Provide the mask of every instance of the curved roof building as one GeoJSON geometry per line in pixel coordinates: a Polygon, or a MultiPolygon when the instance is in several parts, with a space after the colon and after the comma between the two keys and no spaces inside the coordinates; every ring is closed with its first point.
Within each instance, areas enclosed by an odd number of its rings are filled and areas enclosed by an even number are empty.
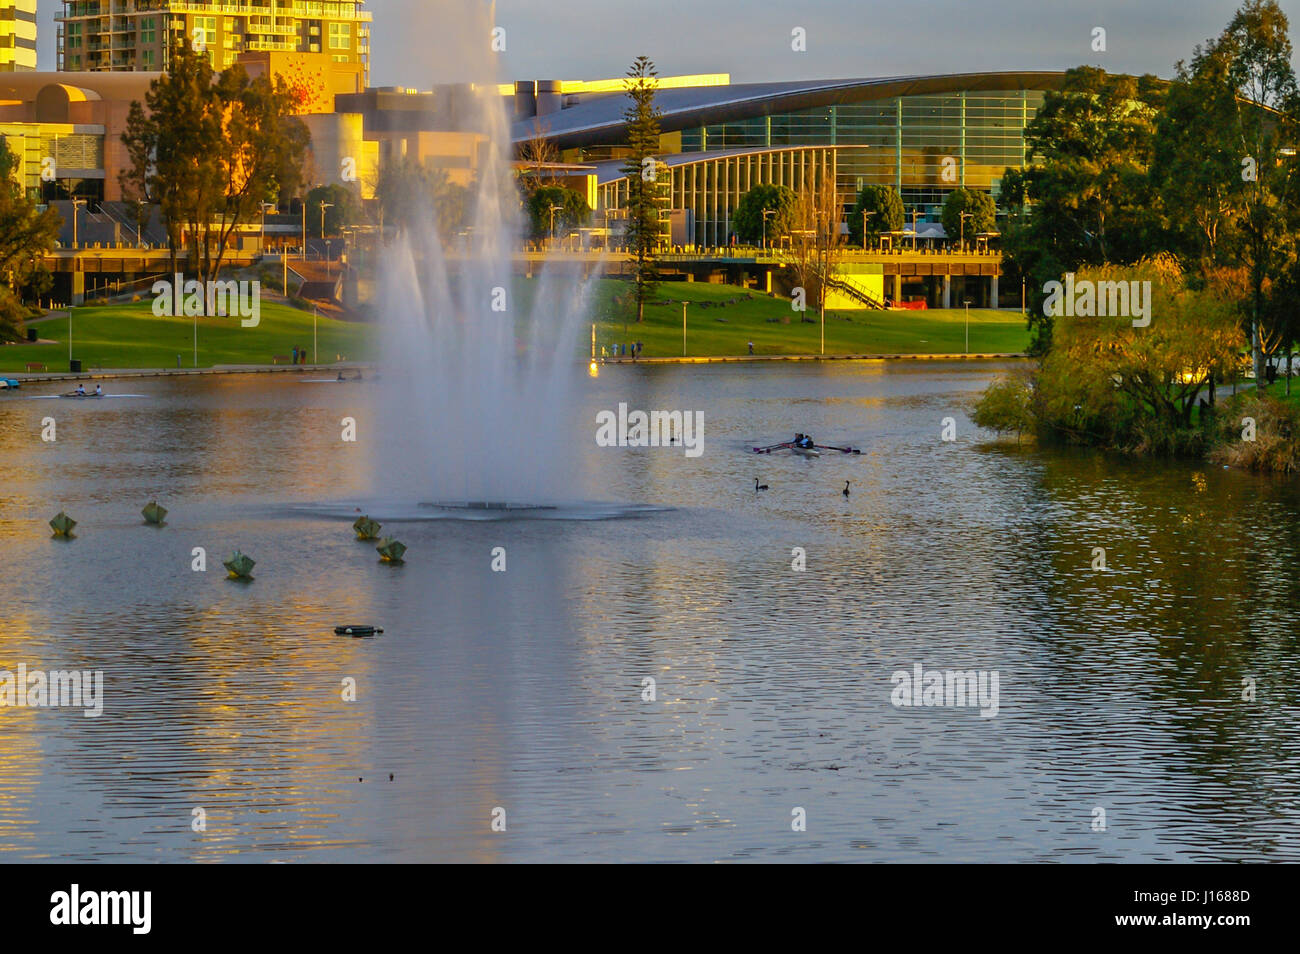
{"type": "MultiPolygon", "coordinates": [[[[963,185],[997,194],[1004,169],[1025,165],[1024,129],[1040,105],[1045,92],[1062,86],[1063,72],[994,72],[730,85],[725,77],[699,77],[697,83],[665,79],[655,99],[662,113],[661,155],[670,167],[682,167],[681,177],[674,173],[672,207],[692,210],[696,244],[726,244],[729,215],[748,187],[761,181],[780,181],[796,187],[810,166],[819,170],[829,161],[845,204],[865,184],[885,184],[898,188],[908,213],[933,220],[947,193],[963,185]]],[[[515,84],[513,137],[518,144],[540,135],[555,143],[565,161],[596,163],[602,197],[617,195],[618,159],[624,154],[626,97],[616,80],[591,85],[540,81],[515,84]]]]}

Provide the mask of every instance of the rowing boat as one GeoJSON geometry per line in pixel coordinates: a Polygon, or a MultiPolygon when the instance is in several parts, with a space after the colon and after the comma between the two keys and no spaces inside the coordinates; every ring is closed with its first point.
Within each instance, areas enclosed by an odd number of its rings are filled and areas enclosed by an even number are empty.
{"type": "Polygon", "coordinates": [[[70,399],[89,399],[102,398],[108,396],[103,394],[96,394],[92,393],[80,394],[74,392],[72,393],[62,394],[58,397],[70,399]]]}
{"type": "Polygon", "coordinates": [[[808,458],[817,458],[821,456],[820,451],[814,448],[807,448],[792,445],[790,448],[793,454],[799,455],[808,458]]]}

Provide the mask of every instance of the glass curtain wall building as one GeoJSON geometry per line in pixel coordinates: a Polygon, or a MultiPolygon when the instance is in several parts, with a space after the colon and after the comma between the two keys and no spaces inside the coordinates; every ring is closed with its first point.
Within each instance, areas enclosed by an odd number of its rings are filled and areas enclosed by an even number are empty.
{"type": "Polygon", "coordinates": [[[1044,93],[1038,89],[977,92],[958,91],[938,95],[900,96],[874,102],[831,105],[685,129],[681,134],[681,148],[684,153],[799,146],[837,146],[838,186],[842,195],[853,196],[865,185],[887,185],[898,189],[907,210],[919,209],[923,215],[934,213],[951,190],[961,186],[990,192],[997,199],[1003,170],[1024,166],[1024,128],[1042,103],[1044,93]]]}
{"type": "MultiPolygon", "coordinates": [[[[1049,90],[1061,88],[1062,72],[1015,72],[753,84],[718,82],[693,87],[677,84],[661,88],[656,101],[662,112],[660,159],[674,169],[673,206],[685,201],[700,244],[721,244],[727,235],[725,226],[749,179],[734,177],[727,167],[753,168],[763,153],[833,149],[837,192],[847,208],[864,185],[890,185],[900,193],[910,222],[937,222],[946,195],[960,187],[982,190],[998,198],[1005,169],[1025,167],[1025,129],[1049,90]],[[711,186],[713,174],[728,188],[697,190],[686,176],[703,175],[711,186]],[[709,158],[737,157],[731,163],[706,163],[709,158]],[[706,197],[692,207],[690,195],[706,197]]],[[[618,91],[570,94],[558,80],[516,84],[514,138],[518,145],[541,136],[551,141],[565,162],[596,164],[601,196],[615,204],[625,191],[616,187],[618,160],[627,154],[622,115],[627,97],[618,91]],[[537,90],[533,97],[518,95],[520,86],[537,90]]],[[[764,166],[777,170],[783,162],[775,157],[764,166]]]]}

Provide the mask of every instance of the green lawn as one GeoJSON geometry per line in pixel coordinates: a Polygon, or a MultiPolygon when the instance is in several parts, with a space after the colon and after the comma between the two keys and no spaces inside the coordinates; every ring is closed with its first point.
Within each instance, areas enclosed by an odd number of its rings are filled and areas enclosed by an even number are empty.
{"type": "Polygon", "coordinates": [[[1263,389],[1268,395],[1289,404],[1300,406],[1300,377],[1291,381],[1291,394],[1287,395],[1287,384],[1284,376],[1275,381],[1273,385],[1267,386],[1263,389]]]}
{"type": "MultiPolygon", "coordinates": [[[[642,341],[644,358],[682,356],[681,300],[688,300],[687,355],[692,356],[744,355],[751,340],[757,355],[816,354],[820,348],[817,320],[802,323],[786,301],[734,286],[697,283],[664,283],[653,296],[654,301],[672,300],[672,304],[650,304],[643,325],[629,319],[626,332],[614,299],[631,287],[625,281],[598,280],[593,298],[598,347],[642,341]]],[[[154,317],[150,300],[134,304],[75,308],[72,357],[82,361],[83,370],[126,368],[176,368],[178,354],[183,368],[193,367],[193,319],[154,317]]],[[[826,354],[961,353],[965,350],[963,309],[919,311],[842,311],[826,313],[826,354]]],[[[198,319],[198,367],[237,364],[270,365],[276,355],[289,355],[294,345],[313,349],[313,318],[311,313],[264,301],[258,327],[245,329],[236,318],[198,319]]],[[[50,371],[68,370],[68,320],[61,317],[28,323],[41,337],[58,343],[0,346],[0,372],[23,372],[28,362],[43,362],[50,371]]],[[[1018,353],[1027,349],[1029,336],[1019,313],[972,309],[970,313],[970,352],[1018,353]]],[[[317,329],[321,363],[373,358],[372,326],[321,318],[317,329]]],[[[516,290],[526,315],[539,283],[521,280],[516,290]]],[[[582,335],[581,353],[587,355],[589,337],[582,335]]]]}
{"type": "MultiPolygon", "coordinates": [[[[73,357],[82,361],[83,370],[126,368],[176,368],[179,353],[182,368],[194,367],[194,321],[189,318],[160,318],[153,316],[151,300],[135,304],[76,308],[72,317],[73,357]]],[[[307,349],[310,361],[313,345],[313,314],[279,304],[262,302],[258,327],[242,328],[239,318],[198,318],[198,367],[228,364],[271,364],[276,355],[289,355],[295,345],[307,349]]],[[[53,339],[57,344],[17,344],[0,347],[0,371],[23,372],[28,362],[43,362],[50,371],[68,371],[68,321],[65,316],[28,323],[42,339],[53,339]]],[[[338,355],[351,360],[365,360],[369,329],[362,325],[321,318],[317,329],[320,363],[333,363],[338,355]]]]}
{"type": "MultiPolygon", "coordinates": [[[[645,323],[628,322],[626,331],[613,297],[628,290],[628,283],[603,279],[596,292],[597,347],[642,341],[644,357],[682,357],[682,300],[687,300],[687,356],[746,355],[748,342],[753,341],[755,355],[816,354],[819,350],[819,324],[815,310],[805,313],[806,322],[791,310],[789,301],[735,286],[698,283],[663,283],[652,297],[653,302],[671,299],[674,303],[647,305],[645,323]]],[[[827,311],[825,329],[827,354],[958,353],[966,351],[964,309],[922,311],[827,311]]],[[[1017,312],[971,309],[970,314],[970,353],[1021,353],[1027,349],[1030,340],[1023,317],[1017,312]]]]}

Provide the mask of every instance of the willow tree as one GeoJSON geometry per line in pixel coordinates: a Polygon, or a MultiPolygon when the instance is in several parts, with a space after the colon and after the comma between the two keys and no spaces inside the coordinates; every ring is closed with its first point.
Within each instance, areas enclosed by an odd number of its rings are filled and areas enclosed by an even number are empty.
{"type": "Polygon", "coordinates": [[[663,190],[660,182],[661,168],[654,155],[659,149],[661,112],[656,108],[657,72],[652,61],[640,55],[628,71],[624,86],[630,101],[624,114],[627,131],[628,156],[622,169],[628,184],[626,243],[632,258],[638,323],[643,322],[645,302],[656,286],[658,278],[657,254],[663,240],[664,224],[662,216],[663,190]]]}

